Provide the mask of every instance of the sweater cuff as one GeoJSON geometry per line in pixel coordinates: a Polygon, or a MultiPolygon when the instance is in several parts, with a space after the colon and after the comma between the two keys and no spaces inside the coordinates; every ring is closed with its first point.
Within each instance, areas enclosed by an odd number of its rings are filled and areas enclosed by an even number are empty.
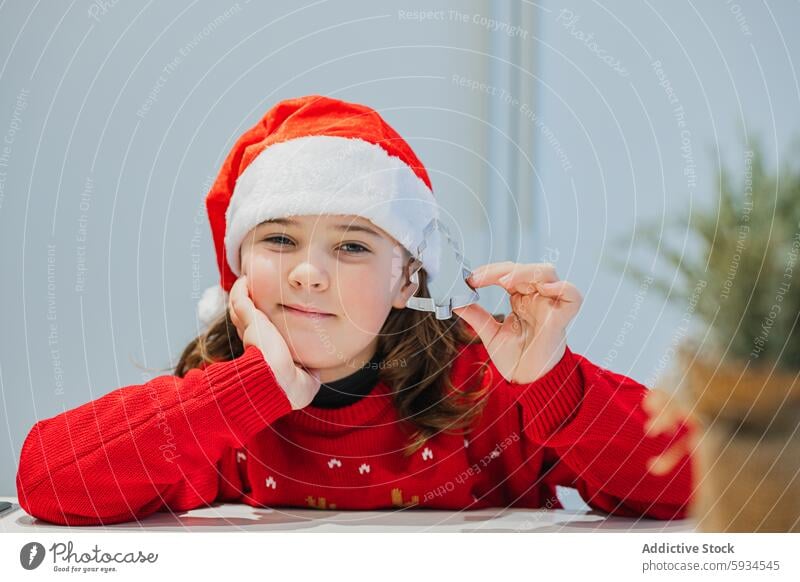
{"type": "Polygon", "coordinates": [[[520,385],[521,392],[518,398],[524,413],[525,431],[541,444],[570,421],[578,411],[584,394],[583,380],[578,367],[578,360],[572,351],[567,346],[563,357],[555,366],[544,375],[530,384],[520,385]]]}
{"type": "Polygon", "coordinates": [[[291,403],[259,349],[253,345],[247,346],[242,356],[233,360],[211,364],[202,371],[207,374],[210,390],[222,413],[229,428],[240,441],[242,445],[253,436],[281,417],[293,411],[291,403]]]}

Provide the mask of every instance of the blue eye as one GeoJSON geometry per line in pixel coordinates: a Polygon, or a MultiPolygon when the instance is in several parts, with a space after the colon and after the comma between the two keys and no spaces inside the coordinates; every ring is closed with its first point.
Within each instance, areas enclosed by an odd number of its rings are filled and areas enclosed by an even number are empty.
{"type": "Polygon", "coordinates": [[[264,242],[273,242],[282,241],[280,240],[291,242],[287,237],[283,236],[271,236],[264,239],[264,242]]]}
{"type": "Polygon", "coordinates": [[[359,244],[355,243],[345,243],[339,248],[347,247],[351,247],[360,250],[348,251],[345,252],[351,252],[355,254],[362,254],[371,252],[367,248],[359,244]]]}

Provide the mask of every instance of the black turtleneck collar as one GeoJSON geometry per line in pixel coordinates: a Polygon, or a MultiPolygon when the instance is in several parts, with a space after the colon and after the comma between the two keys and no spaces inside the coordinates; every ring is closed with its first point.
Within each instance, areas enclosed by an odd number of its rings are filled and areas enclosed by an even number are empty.
{"type": "Polygon", "coordinates": [[[312,401],[311,406],[322,408],[338,408],[352,404],[356,402],[371,392],[378,380],[380,363],[384,357],[377,351],[370,361],[352,374],[337,380],[321,384],[320,389],[312,401]]]}

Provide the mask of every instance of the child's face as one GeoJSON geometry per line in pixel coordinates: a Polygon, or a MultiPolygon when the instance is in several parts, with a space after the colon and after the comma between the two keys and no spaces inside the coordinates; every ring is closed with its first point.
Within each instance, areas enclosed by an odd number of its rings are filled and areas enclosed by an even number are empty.
{"type": "Polygon", "coordinates": [[[410,255],[395,239],[366,219],[350,215],[309,215],[264,222],[250,231],[241,246],[242,273],[248,276],[250,294],[256,307],[267,315],[285,339],[295,362],[318,371],[323,382],[335,380],[353,373],[367,362],[375,352],[379,332],[392,308],[403,308],[413,291],[408,282],[410,255]],[[290,309],[287,305],[304,306],[330,315],[312,317],[290,309]]]}

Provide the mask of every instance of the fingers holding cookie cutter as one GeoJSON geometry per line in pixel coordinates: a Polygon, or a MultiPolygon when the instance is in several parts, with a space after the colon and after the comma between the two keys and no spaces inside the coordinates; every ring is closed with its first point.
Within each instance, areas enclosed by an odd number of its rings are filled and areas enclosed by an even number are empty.
{"type": "MultiPolygon", "coordinates": [[[[448,319],[452,317],[452,310],[477,302],[479,298],[478,292],[467,285],[469,292],[451,296],[439,302],[429,297],[418,297],[413,295],[419,288],[419,280],[418,273],[422,266],[421,260],[410,275],[410,280],[413,287],[412,296],[407,300],[406,307],[421,311],[429,311],[434,313],[437,319],[448,319]]],[[[425,228],[423,232],[423,239],[417,249],[417,257],[421,257],[428,245],[428,241],[436,230],[442,234],[445,242],[451,247],[460,265],[462,276],[465,281],[472,273],[468,264],[462,253],[457,241],[452,238],[445,224],[434,217],[425,228]]]]}

